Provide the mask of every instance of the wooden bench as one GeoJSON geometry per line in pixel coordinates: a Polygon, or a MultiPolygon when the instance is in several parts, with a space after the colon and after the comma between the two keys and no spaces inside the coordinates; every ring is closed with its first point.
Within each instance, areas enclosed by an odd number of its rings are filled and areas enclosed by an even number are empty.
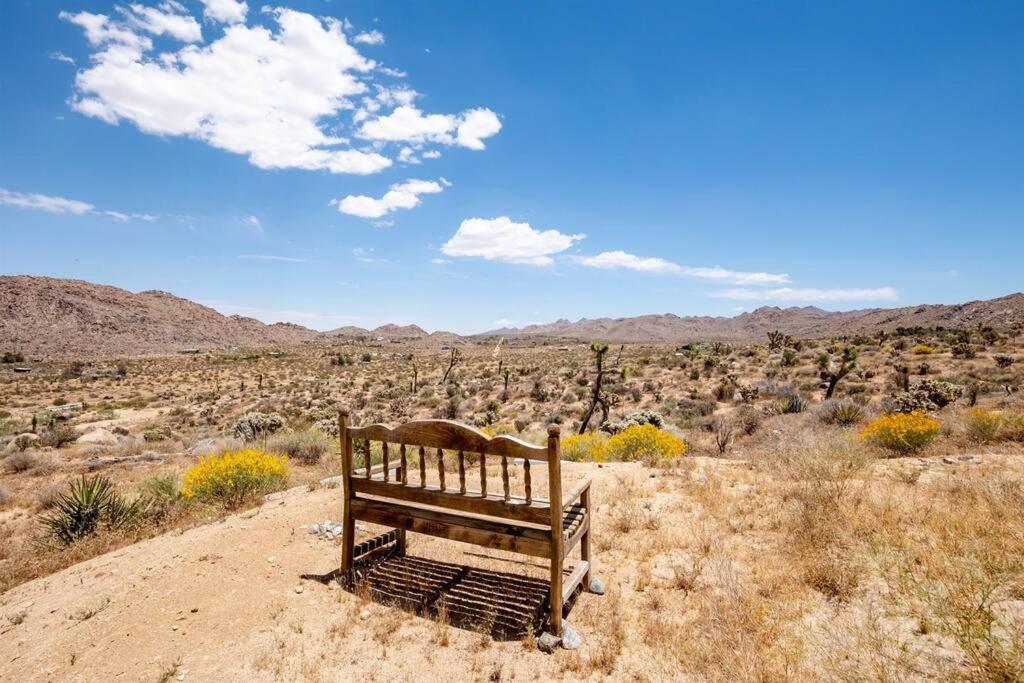
{"type": "Polygon", "coordinates": [[[583,480],[562,497],[559,427],[550,425],[546,447],[535,446],[508,435],[491,437],[472,427],[448,420],[413,421],[395,427],[379,424],[361,427],[350,427],[348,410],[339,410],[344,493],[342,576],[351,584],[357,551],[353,539],[356,519],[394,528],[383,536],[395,541],[400,555],[405,553],[405,533],[410,531],[550,560],[550,630],[561,637],[563,608],[579,588],[590,591],[592,566],[590,538],[590,479],[583,480]],[[546,463],[549,481],[549,499],[533,497],[530,463],[546,463]],[[509,471],[514,466],[522,467],[523,494],[513,495],[509,471]],[[564,561],[578,544],[581,560],[568,572],[564,561]],[[489,491],[488,475],[500,468],[501,490],[489,491]],[[372,442],[380,442],[381,463],[374,465],[372,442]]]}

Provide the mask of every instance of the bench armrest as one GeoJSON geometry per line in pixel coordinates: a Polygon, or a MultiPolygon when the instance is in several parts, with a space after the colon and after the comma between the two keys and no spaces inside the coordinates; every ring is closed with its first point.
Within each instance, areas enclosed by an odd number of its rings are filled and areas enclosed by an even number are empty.
{"type": "Polygon", "coordinates": [[[562,502],[563,511],[577,503],[585,491],[589,490],[592,481],[588,478],[579,482],[563,497],[562,502]]]}

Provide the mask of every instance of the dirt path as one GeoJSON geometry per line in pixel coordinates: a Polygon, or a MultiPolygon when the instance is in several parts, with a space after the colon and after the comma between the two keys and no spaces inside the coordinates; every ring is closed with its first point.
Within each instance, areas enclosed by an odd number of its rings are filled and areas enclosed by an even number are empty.
{"type": "MultiPolygon", "coordinates": [[[[340,517],[340,490],[289,490],[282,498],[214,524],[158,537],[76,565],[63,572],[19,586],[0,597],[0,681],[174,680],[336,680],[356,673],[371,680],[423,680],[443,671],[445,678],[474,679],[494,676],[524,678],[560,676],[557,661],[518,642],[492,642],[478,634],[437,624],[315,581],[301,579],[302,574],[325,574],[339,566],[338,544],[307,533],[303,525],[340,517]]],[[[480,559],[481,549],[417,536],[410,551],[474,565],[544,575],[541,564],[480,559]]],[[[575,609],[584,611],[597,597],[586,595],[575,609]]],[[[361,536],[378,532],[368,528],[361,536]]]]}

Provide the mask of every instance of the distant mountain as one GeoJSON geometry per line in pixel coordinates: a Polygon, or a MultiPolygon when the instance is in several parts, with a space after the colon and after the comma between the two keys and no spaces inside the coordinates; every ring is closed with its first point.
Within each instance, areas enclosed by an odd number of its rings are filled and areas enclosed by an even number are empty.
{"type": "Polygon", "coordinates": [[[181,351],[185,349],[290,345],[320,337],[318,332],[288,323],[266,324],[254,319],[240,316],[225,316],[210,308],[161,291],[130,292],[122,289],[75,280],[30,276],[0,276],[0,349],[20,352],[28,356],[61,357],[107,357],[181,351]]]}
{"type": "Polygon", "coordinates": [[[611,341],[655,341],[680,342],[710,339],[729,341],[744,341],[763,338],[768,331],[775,330],[800,337],[825,337],[872,333],[881,329],[892,330],[898,327],[954,327],[981,324],[1001,326],[1024,322],[1024,294],[1018,293],[999,298],[952,305],[927,305],[888,309],[866,309],[842,312],[831,312],[815,307],[763,307],[734,317],[680,316],[668,314],[615,318],[581,319],[574,322],[563,319],[548,324],[532,325],[521,328],[500,328],[479,336],[538,336],[577,339],[599,339],[611,341]]]}
{"type": "MultiPolygon", "coordinates": [[[[31,357],[96,358],[176,352],[191,349],[284,346],[320,339],[357,338],[409,340],[432,347],[466,343],[469,339],[446,331],[428,333],[416,325],[383,325],[372,330],[349,326],[323,333],[289,323],[266,324],[252,318],[223,315],[208,307],[161,291],[133,292],[83,281],[31,276],[0,276],[0,352],[17,351],[31,357]]],[[[902,308],[831,312],[815,307],[765,307],[733,317],[681,316],[671,314],[556,322],[519,328],[502,328],[477,336],[529,336],[587,340],[680,342],[702,340],[745,341],[763,339],[768,331],[777,329],[802,338],[852,335],[899,327],[967,326],[982,323],[1001,327],[1024,322],[1024,293],[999,298],[954,305],[926,305],[902,308]]]]}

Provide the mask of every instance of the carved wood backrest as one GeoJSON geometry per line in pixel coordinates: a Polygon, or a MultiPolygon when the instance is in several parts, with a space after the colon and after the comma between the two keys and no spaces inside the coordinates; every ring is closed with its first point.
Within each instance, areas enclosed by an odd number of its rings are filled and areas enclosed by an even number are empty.
{"type": "Polygon", "coordinates": [[[492,437],[473,427],[449,420],[417,420],[392,427],[383,423],[354,428],[348,425],[348,413],[343,408],[339,413],[340,435],[346,490],[353,493],[396,499],[440,507],[540,524],[550,524],[553,518],[548,500],[534,499],[531,472],[531,461],[547,462],[550,499],[560,500],[560,459],[558,427],[549,428],[548,446],[536,446],[506,434],[492,437]],[[488,490],[488,476],[494,472],[493,468],[500,468],[501,491],[488,490]],[[522,491],[512,491],[516,478],[509,473],[515,466],[522,469],[522,491]],[[375,454],[381,462],[375,463],[375,454]]]}

